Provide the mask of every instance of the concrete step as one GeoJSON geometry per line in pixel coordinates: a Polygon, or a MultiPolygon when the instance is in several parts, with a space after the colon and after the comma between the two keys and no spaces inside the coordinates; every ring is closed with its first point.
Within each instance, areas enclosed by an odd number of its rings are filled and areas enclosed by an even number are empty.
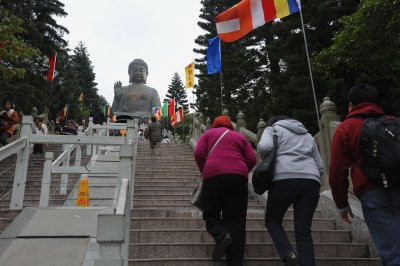
{"type": "MultiPolygon", "coordinates": [[[[167,208],[175,208],[173,209],[180,208],[193,208],[193,207],[190,202],[191,201],[183,200],[161,200],[163,201],[157,200],[133,200],[133,207],[136,208],[146,208],[150,207],[167,208]]],[[[260,203],[256,202],[249,202],[248,204],[248,208],[259,209],[263,210],[265,208],[262,206],[258,204],[260,203]]]]}
{"type": "MultiPolygon", "coordinates": [[[[189,218],[166,218],[143,217],[139,218],[131,218],[131,229],[137,229],[135,230],[146,229],[205,229],[205,221],[200,218],[199,219],[189,218]]],[[[333,218],[314,218],[312,225],[312,230],[335,230],[336,226],[335,222],[333,218]]],[[[265,229],[265,225],[264,218],[247,218],[246,225],[248,229],[265,229]]],[[[284,228],[293,229],[294,227],[294,219],[288,218],[283,220],[283,224],[284,228]]]]}
{"type": "MultiPolygon", "coordinates": [[[[158,207],[148,208],[135,209],[131,210],[131,218],[140,218],[144,217],[149,218],[151,217],[160,219],[163,218],[202,218],[202,213],[197,209],[193,207],[192,208],[178,209],[156,208],[158,207]]],[[[259,208],[255,209],[247,209],[247,218],[264,218],[265,214],[264,210],[259,208]]],[[[284,218],[293,218],[293,210],[288,210],[285,214],[284,218]]],[[[313,218],[321,218],[321,211],[317,210],[314,214],[313,218]]]]}
{"type": "MultiPolygon", "coordinates": [[[[212,237],[208,234],[205,229],[158,229],[136,230],[134,229],[130,231],[130,243],[192,243],[215,243],[212,237]]],[[[351,235],[350,231],[342,230],[321,230],[317,231],[313,231],[312,235],[314,243],[351,243],[351,235]]],[[[246,229],[246,241],[249,243],[272,243],[272,239],[266,229],[246,229]]],[[[294,235],[294,230],[286,230],[288,238],[291,242],[295,242],[294,235]]]]}
{"type": "MultiPolygon", "coordinates": [[[[212,258],[164,258],[134,259],[129,259],[129,265],[132,266],[140,265],[141,266],[189,266],[226,266],[225,260],[221,260],[216,262],[211,259],[212,258]]],[[[382,265],[379,259],[373,258],[326,258],[322,258],[316,257],[316,265],[319,266],[380,266],[382,265]]],[[[282,262],[277,258],[245,258],[244,262],[244,266],[283,266],[282,262]]]]}
{"type": "MultiPolygon", "coordinates": [[[[130,244],[130,259],[161,258],[202,258],[211,257],[215,244],[211,243],[191,244],[193,243],[166,243],[136,244],[130,244]]],[[[314,248],[315,256],[320,257],[343,258],[360,258],[369,256],[369,252],[368,245],[364,244],[348,243],[315,243],[314,248]]],[[[279,257],[274,247],[273,243],[251,243],[247,242],[245,249],[245,257],[252,258],[275,258],[279,257]]]]}

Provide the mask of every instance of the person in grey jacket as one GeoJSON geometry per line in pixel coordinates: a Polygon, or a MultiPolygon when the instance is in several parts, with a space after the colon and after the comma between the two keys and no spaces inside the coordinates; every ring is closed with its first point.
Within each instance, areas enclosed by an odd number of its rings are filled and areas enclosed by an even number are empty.
{"type": "Polygon", "coordinates": [[[313,242],[311,234],[312,219],[319,199],[320,179],[324,171],[324,167],[316,144],[314,140],[302,123],[286,116],[274,116],[268,120],[266,128],[263,133],[257,148],[261,158],[263,158],[272,150],[273,144],[273,133],[277,134],[277,150],[275,172],[272,185],[268,193],[268,197],[265,216],[265,224],[281,259],[287,265],[298,265],[311,266],[315,265],[315,260],[313,242]],[[283,218],[290,205],[293,205],[294,217],[294,224],[297,255],[293,247],[290,243],[282,225],[283,218]]]}

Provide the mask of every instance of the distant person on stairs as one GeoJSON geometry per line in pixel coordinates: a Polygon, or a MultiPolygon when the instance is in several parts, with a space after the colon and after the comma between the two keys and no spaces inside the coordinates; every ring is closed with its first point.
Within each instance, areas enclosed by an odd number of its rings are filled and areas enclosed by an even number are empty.
{"type": "Polygon", "coordinates": [[[151,122],[145,131],[145,137],[149,139],[151,154],[152,155],[159,155],[159,149],[161,140],[162,130],[162,126],[153,115],[151,118],[151,122]]]}
{"type": "Polygon", "coordinates": [[[265,219],[265,224],[272,239],[279,256],[286,266],[292,265],[311,266],[315,266],[315,259],[313,241],[311,234],[312,219],[319,200],[320,182],[321,177],[324,171],[324,167],[316,144],[313,137],[309,133],[302,123],[283,115],[279,115],[270,118],[258,144],[258,150],[262,159],[273,149],[273,138],[274,132],[277,136],[277,144],[275,172],[271,188],[269,189],[266,208],[265,219]],[[295,251],[289,240],[282,224],[284,216],[291,204],[293,207],[294,229],[297,253],[295,251]]]}
{"type": "Polygon", "coordinates": [[[220,260],[226,253],[226,261],[228,266],[242,266],[244,259],[244,252],[246,240],[246,221],[248,197],[248,174],[256,163],[256,156],[250,144],[243,135],[233,130],[230,119],[226,116],[218,116],[213,123],[213,128],[206,131],[200,138],[195,149],[194,156],[199,169],[202,174],[204,182],[203,181],[202,200],[206,202],[206,207],[203,213],[203,218],[206,222],[206,228],[208,232],[214,239],[216,243],[212,256],[213,260],[220,260]],[[211,153],[212,146],[214,148],[211,153]]]}
{"type": "Polygon", "coordinates": [[[0,147],[7,145],[7,139],[13,135],[14,133],[14,127],[19,123],[19,119],[18,114],[13,108],[13,103],[10,99],[6,99],[3,103],[3,109],[0,113],[0,147]]]}
{"type": "MultiPolygon", "coordinates": [[[[32,129],[32,133],[34,134],[43,135],[47,135],[48,133],[47,125],[43,124],[43,119],[40,117],[36,116],[34,119],[34,125],[32,129]]],[[[42,154],[44,153],[43,148],[43,144],[34,144],[33,149],[33,154],[42,154]]]]}

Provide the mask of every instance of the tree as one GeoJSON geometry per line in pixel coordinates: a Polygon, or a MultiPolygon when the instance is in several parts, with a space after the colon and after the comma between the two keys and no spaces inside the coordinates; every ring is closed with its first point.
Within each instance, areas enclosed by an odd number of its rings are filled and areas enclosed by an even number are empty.
{"type": "MultiPolygon", "coordinates": [[[[6,1],[0,0],[1,7],[8,12],[22,21],[20,25],[24,30],[15,34],[21,40],[29,46],[40,51],[28,60],[17,60],[13,66],[14,67],[26,70],[23,78],[19,78],[15,76],[11,79],[5,79],[0,77],[0,86],[2,89],[0,93],[0,97],[10,96],[15,99],[17,109],[21,109],[25,113],[30,113],[34,105],[41,113],[47,108],[51,85],[45,79],[48,69],[48,58],[57,50],[58,56],[56,68],[59,73],[63,72],[62,68],[68,59],[67,48],[67,43],[63,38],[63,34],[68,33],[67,29],[57,24],[52,16],[65,16],[64,6],[61,2],[54,0],[32,1],[17,0],[11,1],[6,1]]],[[[59,86],[57,77],[54,81],[54,88],[59,86]]],[[[54,97],[52,100],[57,101],[54,97]]]]}
{"type": "Polygon", "coordinates": [[[56,109],[57,110],[63,107],[68,101],[70,106],[70,118],[76,119],[80,119],[85,116],[86,113],[89,113],[92,106],[100,106],[101,100],[100,96],[97,93],[97,83],[95,83],[95,75],[93,71],[93,67],[89,58],[89,54],[83,42],[79,42],[77,46],[74,48],[73,53],[70,57],[65,69],[63,76],[59,78],[62,85],[62,87],[55,92],[57,98],[61,100],[56,109]],[[83,101],[81,105],[78,100],[82,92],[83,94],[83,101]]]}
{"type": "Polygon", "coordinates": [[[23,78],[26,72],[25,68],[19,66],[22,61],[28,61],[34,56],[38,55],[38,50],[29,46],[19,35],[25,31],[22,27],[22,20],[18,18],[11,14],[7,10],[0,6],[0,76],[5,79],[10,79],[14,77],[23,78]]]}
{"type": "Polygon", "coordinates": [[[396,1],[374,0],[364,0],[360,5],[356,12],[342,19],[343,26],[335,35],[332,45],[321,51],[315,59],[314,64],[319,73],[325,77],[328,83],[333,84],[330,88],[330,94],[339,107],[339,112],[343,117],[347,112],[347,89],[356,84],[363,83],[368,83],[377,87],[383,100],[382,105],[386,112],[396,115],[400,115],[400,78],[400,41],[399,37],[400,19],[398,15],[400,11],[400,2],[396,1]]]}
{"type": "Polygon", "coordinates": [[[189,111],[188,110],[188,105],[187,94],[185,88],[181,79],[178,73],[174,73],[170,84],[168,87],[168,92],[167,90],[166,98],[170,100],[174,98],[177,104],[183,107],[185,112],[189,111]]]}

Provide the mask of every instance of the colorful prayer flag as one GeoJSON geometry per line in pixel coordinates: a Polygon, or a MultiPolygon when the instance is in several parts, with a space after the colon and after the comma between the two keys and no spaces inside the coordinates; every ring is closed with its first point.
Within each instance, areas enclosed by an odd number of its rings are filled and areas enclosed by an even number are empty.
{"type": "Polygon", "coordinates": [[[110,117],[111,115],[111,108],[108,104],[107,109],[107,117],[110,117]]]}
{"type": "Polygon", "coordinates": [[[168,106],[168,114],[170,118],[175,114],[175,98],[173,98],[170,102],[168,106]]]}
{"type": "Polygon", "coordinates": [[[216,16],[216,25],[218,36],[225,42],[232,42],[241,38],[253,30],[269,22],[279,18],[282,18],[294,13],[299,12],[299,7],[296,0],[244,0],[229,9],[216,16]]]}
{"type": "Polygon", "coordinates": [[[48,71],[47,80],[49,81],[53,81],[54,77],[56,61],[57,53],[54,53],[54,55],[50,57],[49,62],[49,66],[50,66],[48,71]]]}
{"type": "Polygon", "coordinates": [[[209,44],[206,57],[207,59],[207,73],[210,74],[220,73],[221,71],[221,57],[220,40],[218,36],[208,40],[208,44],[209,44]]]}
{"type": "Polygon", "coordinates": [[[186,88],[194,88],[194,60],[193,62],[189,64],[189,65],[185,67],[186,81],[186,88]]]}
{"type": "Polygon", "coordinates": [[[168,102],[164,102],[163,106],[162,107],[162,116],[164,117],[168,117],[168,102]]]}

